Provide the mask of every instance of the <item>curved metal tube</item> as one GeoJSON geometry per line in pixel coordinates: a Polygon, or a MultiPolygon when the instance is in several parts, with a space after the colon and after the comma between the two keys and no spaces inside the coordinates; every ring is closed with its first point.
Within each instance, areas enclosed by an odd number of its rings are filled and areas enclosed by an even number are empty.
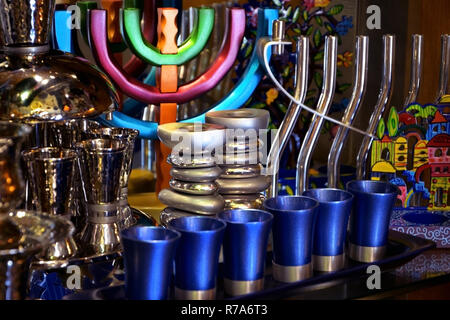
{"type": "Polygon", "coordinates": [[[446,34],[441,36],[441,62],[440,71],[439,84],[438,91],[435,103],[439,105],[441,98],[450,92],[447,92],[449,79],[450,65],[450,34],[446,34]]]}
{"type": "MultiPolygon", "coordinates": [[[[385,108],[389,102],[392,94],[392,89],[395,55],[395,35],[383,35],[384,51],[384,59],[382,81],[379,96],[373,112],[369,121],[369,124],[367,132],[373,135],[375,134],[378,124],[383,114],[385,108]]],[[[357,156],[357,179],[364,179],[366,176],[366,164],[373,138],[365,136],[363,140],[357,156]]]]}
{"type": "Polygon", "coordinates": [[[189,101],[203,94],[214,87],[223,78],[233,65],[239,50],[245,29],[245,14],[244,9],[234,8],[230,9],[229,28],[223,49],[213,65],[202,75],[190,82],[184,85],[179,87],[177,92],[171,93],[162,93],[156,87],[143,84],[135,79],[125,74],[123,70],[111,57],[107,42],[106,33],[106,12],[103,10],[90,10],[90,40],[94,55],[98,63],[114,81],[124,94],[147,104],[157,104],[167,102],[171,102],[181,104],[189,101]]]}
{"type": "MultiPolygon", "coordinates": [[[[356,42],[355,73],[354,86],[351,98],[341,122],[352,124],[353,121],[357,113],[365,94],[367,84],[368,66],[368,58],[369,40],[368,36],[356,36],[356,42]]],[[[340,127],[334,139],[328,158],[328,168],[327,172],[328,176],[328,188],[337,188],[340,177],[340,158],[342,150],[348,135],[348,128],[340,127]]]]}
{"type": "Polygon", "coordinates": [[[104,115],[96,119],[98,121],[105,125],[110,126],[132,129],[139,130],[139,138],[143,139],[158,140],[157,131],[158,123],[154,122],[146,121],[142,120],[138,120],[132,117],[126,115],[120,112],[116,111],[117,112],[113,112],[113,120],[106,120],[106,116],[104,115]]]}
{"type": "MultiPolygon", "coordinates": [[[[155,4],[155,0],[143,0],[134,2],[140,6],[138,9],[142,9],[142,32],[148,42],[152,42],[155,36],[155,12],[156,8],[155,4]]],[[[77,4],[80,9],[81,17],[81,33],[86,42],[89,43],[87,25],[87,16],[89,10],[93,10],[98,8],[97,2],[91,1],[78,1],[77,4]]],[[[140,59],[136,56],[132,55],[127,63],[123,67],[124,71],[131,76],[138,77],[146,69],[147,65],[140,59]]],[[[67,23],[59,23],[55,25],[56,32],[67,33],[67,23]]],[[[123,41],[120,45],[122,50],[118,50],[118,44],[109,44],[112,52],[122,51],[126,49],[126,45],[123,41]]],[[[74,37],[73,41],[77,43],[77,38],[74,37]]],[[[128,5],[126,1],[124,5],[128,5]]],[[[76,52],[70,51],[72,53],[76,52]]]]}
{"type": "MultiPolygon", "coordinates": [[[[251,96],[265,73],[264,68],[258,59],[256,50],[255,49],[247,67],[237,84],[227,96],[210,109],[206,110],[202,114],[192,118],[181,121],[179,122],[205,122],[205,113],[212,111],[231,110],[240,108],[251,96]]],[[[257,41],[260,37],[271,36],[272,32],[272,24],[274,20],[278,18],[278,10],[274,9],[264,9],[260,8],[258,15],[257,41]]],[[[126,101],[122,110],[127,116],[121,115],[117,122],[117,126],[122,126],[134,119],[130,116],[136,116],[139,110],[142,105],[128,103],[126,101]]],[[[157,139],[157,125],[151,125],[147,122],[137,124],[133,121],[133,125],[137,125],[141,128],[148,126],[146,133],[150,137],[157,139]],[[151,128],[155,131],[150,133],[151,128]]]]}
{"type": "MultiPolygon", "coordinates": [[[[280,161],[284,151],[288,143],[292,133],[296,125],[302,109],[300,105],[291,102],[283,120],[277,132],[275,139],[276,143],[271,146],[268,157],[268,162],[266,167],[272,176],[272,182],[269,191],[269,197],[276,197],[278,194],[278,174],[280,161]]],[[[308,87],[309,55],[309,37],[298,37],[297,44],[297,59],[294,82],[295,90],[294,96],[296,100],[303,102],[306,96],[308,87]]]]}
{"type": "MultiPolygon", "coordinates": [[[[225,42],[219,55],[215,62],[204,74],[192,81],[180,87],[176,93],[160,93],[156,87],[143,84],[133,78],[127,76],[110,56],[106,39],[106,13],[102,10],[93,10],[89,13],[93,16],[90,20],[90,32],[93,51],[96,58],[99,63],[122,90],[126,94],[136,99],[148,104],[155,104],[166,101],[172,101],[180,104],[196,98],[212,88],[220,81],[233,65],[235,59],[236,59],[245,29],[245,13],[243,9],[233,8],[230,11],[225,42]],[[97,52],[105,52],[100,57],[97,52]]],[[[112,120],[107,120],[102,116],[102,122],[115,126],[138,129],[140,132],[140,138],[149,139],[157,139],[156,132],[157,124],[136,119],[114,111],[112,120]]]]}
{"type": "MultiPolygon", "coordinates": [[[[324,79],[322,91],[318,103],[317,111],[323,114],[327,114],[332,104],[336,83],[337,52],[338,44],[338,39],[334,36],[328,36],[325,40],[325,46],[323,79],[324,79]]],[[[324,118],[314,115],[310,126],[302,144],[298,158],[297,165],[296,188],[296,195],[301,195],[308,187],[308,173],[311,159],[319,138],[320,133],[324,122],[324,118]]]]}
{"type": "Polygon", "coordinates": [[[294,103],[299,105],[305,110],[312,114],[322,118],[328,121],[344,127],[349,129],[362,135],[371,138],[377,138],[372,134],[367,132],[359,129],[348,124],[335,119],[319,112],[305,105],[300,101],[296,99],[280,84],[271,70],[269,62],[269,51],[271,46],[277,46],[281,44],[286,45],[291,45],[291,42],[283,41],[271,41],[271,39],[266,37],[262,37],[258,42],[264,43],[261,45],[257,44],[258,57],[264,64],[267,74],[272,81],[280,92],[282,93],[294,103]]]}
{"type": "MultiPolygon", "coordinates": [[[[257,50],[254,50],[247,67],[246,68],[240,79],[232,90],[227,95],[227,96],[218,102],[211,108],[199,115],[182,121],[180,122],[205,122],[205,116],[207,112],[214,111],[231,110],[239,108],[246,103],[251,96],[265,74],[265,71],[258,58],[257,50]]],[[[259,38],[272,35],[272,24],[274,20],[278,18],[278,9],[266,9],[258,8],[258,17],[257,34],[255,42],[256,44],[259,38]]]]}
{"type": "MultiPolygon", "coordinates": [[[[142,14],[143,14],[142,21],[142,33],[146,40],[151,43],[154,39],[155,35],[155,21],[156,9],[155,0],[145,0],[143,5],[142,14]]],[[[144,71],[147,66],[145,62],[133,54],[130,59],[123,67],[124,71],[128,74],[132,76],[137,77],[144,71]]],[[[144,83],[151,84],[143,80],[144,83]]]]}
{"type": "Polygon", "coordinates": [[[133,53],[146,62],[156,66],[165,65],[181,65],[197,56],[205,46],[213,29],[214,23],[214,9],[210,8],[200,8],[198,14],[198,19],[193,31],[186,41],[180,46],[177,54],[161,54],[158,49],[145,40],[142,34],[140,22],[140,9],[131,8],[122,10],[122,32],[124,39],[133,53]]]}
{"type": "Polygon", "coordinates": [[[405,107],[414,102],[416,102],[418,94],[419,94],[421,77],[423,68],[423,35],[413,34],[412,37],[412,50],[411,65],[410,82],[408,94],[405,100],[404,105],[405,107]]]}

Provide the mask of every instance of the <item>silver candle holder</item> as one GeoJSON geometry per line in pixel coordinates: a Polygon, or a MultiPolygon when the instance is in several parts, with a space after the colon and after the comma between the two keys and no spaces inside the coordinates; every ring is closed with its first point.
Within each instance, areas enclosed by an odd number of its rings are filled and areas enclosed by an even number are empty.
{"type": "Polygon", "coordinates": [[[216,181],[219,187],[218,192],[225,198],[225,209],[246,208],[261,208],[265,197],[261,194],[270,186],[270,177],[265,175],[261,175],[261,166],[260,161],[262,157],[258,151],[263,143],[259,138],[259,130],[268,128],[270,115],[268,111],[260,109],[239,109],[237,110],[210,112],[206,114],[206,122],[216,124],[222,125],[227,128],[227,137],[224,148],[225,152],[221,155],[217,155],[221,167],[223,172],[216,181]]]}
{"type": "Polygon", "coordinates": [[[200,215],[215,215],[223,210],[225,203],[223,198],[218,192],[218,187],[215,181],[222,174],[222,170],[216,164],[214,153],[216,147],[223,145],[225,138],[225,127],[211,124],[170,123],[158,126],[158,135],[161,141],[173,151],[166,160],[172,165],[171,174],[170,189],[163,189],[158,196],[159,200],[168,207],[161,212],[160,220],[162,224],[167,226],[170,220],[181,216],[200,215]]]}

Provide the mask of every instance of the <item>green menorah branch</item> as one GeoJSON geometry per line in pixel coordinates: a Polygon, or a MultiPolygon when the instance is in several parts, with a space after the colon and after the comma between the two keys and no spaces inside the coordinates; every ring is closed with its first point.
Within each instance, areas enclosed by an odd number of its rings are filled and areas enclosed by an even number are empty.
{"type": "Polygon", "coordinates": [[[121,19],[122,35],[128,46],[132,52],[144,61],[155,66],[168,65],[181,65],[196,57],[203,49],[207,43],[212,32],[214,24],[214,9],[210,8],[202,8],[198,9],[198,17],[197,22],[191,34],[185,42],[180,46],[177,54],[161,54],[159,50],[147,41],[142,34],[140,20],[141,14],[139,9],[134,8],[122,9],[121,19]]]}

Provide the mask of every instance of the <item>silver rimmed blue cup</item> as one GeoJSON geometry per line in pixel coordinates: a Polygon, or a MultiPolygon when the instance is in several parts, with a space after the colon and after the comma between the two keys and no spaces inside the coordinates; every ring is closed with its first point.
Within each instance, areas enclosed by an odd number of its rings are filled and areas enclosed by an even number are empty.
{"type": "Polygon", "coordinates": [[[253,209],[235,209],[226,211],[218,214],[218,218],[224,220],[227,224],[225,231],[223,243],[224,273],[224,288],[226,293],[233,296],[242,295],[262,290],[264,287],[264,276],[265,260],[269,236],[272,225],[273,215],[266,211],[253,209]]]}
{"type": "Polygon", "coordinates": [[[184,217],[176,218],[168,222],[168,227],[181,233],[181,237],[175,258],[175,298],[183,300],[210,300],[215,298],[216,294],[217,273],[219,257],[221,247],[226,223],[221,220],[214,218],[199,216],[184,217]]]}
{"type": "Polygon", "coordinates": [[[273,237],[273,259],[272,266],[274,279],[281,282],[294,282],[306,279],[312,276],[312,246],[313,232],[319,203],[315,199],[303,196],[278,196],[278,197],[267,199],[264,203],[264,208],[274,215],[272,231],[273,237]]]}
{"type": "Polygon", "coordinates": [[[175,251],[181,235],[179,232],[159,227],[135,226],[121,231],[121,238],[123,249],[125,272],[125,285],[127,298],[131,300],[162,300],[167,299],[169,287],[173,269],[173,262],[175,251]]]}
{"type": "Polygon", "coordinates": [[[365,180],[347,182],[347,191],[351,192],[354,196],[353,210],[350,219],[348,254],[351,259],[361,262],[370,263],[381,259],[384,257],[388,240],[388,235],[390,218],[394,204],[398,194],[398,188],[388,182],[365,180]]]}
{"type": "Polygon", "coordinates": [[[350,214],[352,209],[353,195],[347,191],[329,188],[322,188],[318,189],[312,189],[304,192],[302,195],[316,199],[319,203],[319,208],[315,226],[312,257],[314,270],[326,272],[336,271],[342,269],[345,264],[345,256],[344,251],[347,232],[347,228],[350,214]]]}

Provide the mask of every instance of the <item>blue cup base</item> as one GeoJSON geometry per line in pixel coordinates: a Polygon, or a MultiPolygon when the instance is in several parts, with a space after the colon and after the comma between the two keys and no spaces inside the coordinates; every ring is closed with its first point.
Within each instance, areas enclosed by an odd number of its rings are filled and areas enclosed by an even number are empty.
{"type": "Polygon", "coordinates": [[[342,255],[328,256],[312,255],[313,267],[314,270],[322,272],[332,272],[337,271],[343,268],[345,264],[345,254],[340,254],[342,255]]]}
{"type": "Polygon", "coordinates": [[[348,254],[349,258],[356,261],[365,263],[369,263],[377,261],[383,259],[386,253],[387,248],[384,246],[370,247],[357,245],[349,242],[348,249],[348,254]]]}
{"type": "Polygon", "coordinates": [[[273,275],[274,279],[280,282],[288,283],[295,282],[307,279],[313,276],[313,272],[312,263],[307,264],[298,266],[287,266],[279,265],[272,261],[273,275]]]}
{"type": "Polygon", "coordinates": [[[175,299],[178,300],[214,300],[216,296],[216,288],[214,288],[207,290],[186,290],[175,287],[175,299]]]}
{"type": "Polygon", "coordinates": [[[231,296],[236,296],[243,295],[263,290],[264,286],[264,278],[253,280],[246,281],[232,280],[224,278],[224,288],[226,293],[231,296]]]}

